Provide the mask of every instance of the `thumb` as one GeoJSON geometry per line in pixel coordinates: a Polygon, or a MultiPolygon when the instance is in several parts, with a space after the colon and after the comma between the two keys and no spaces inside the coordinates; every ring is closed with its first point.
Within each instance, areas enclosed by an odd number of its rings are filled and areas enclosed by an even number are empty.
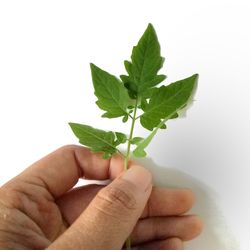
{"type": "MultiPolygon", "coordinates": [[[[107,186],[99,191],[99,192],[86,209],[70,228],[61,238],[62,241],[64,236],[68,237],[64,239],[68,242],[74,243],[74,249],[117,250],[121,250],[125,241],[130,234],[143,211],[148,200],[152,189],[152,177],[149,171],[142,167],[137,165],[134,165],[111,183],[107,186]]],[[[63,242],[55,249],[64,249],[60,246],[66,246],[63,242]]],[[[61,241],[59,237],[58,242],[61,241]]]]}

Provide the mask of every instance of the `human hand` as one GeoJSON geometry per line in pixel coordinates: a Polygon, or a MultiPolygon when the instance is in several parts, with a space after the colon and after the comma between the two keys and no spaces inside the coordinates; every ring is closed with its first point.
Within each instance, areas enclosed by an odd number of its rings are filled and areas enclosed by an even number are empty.
{"type": "Polygon", "coordinates": [[[184,189],[172,189],[152,187],[152,178],[149,172],[135,163],[130,161],[130,170],[123,172],[123,158],[117,154],[108,160],[101,159],[101,154],[94,154],[84,147],[76,146],[65,146],[48,155],[31,166],[0,188],[0,249],[17,249],[21,250],[36,249],[71,249],[120,250],[127,237],[131,234],[133,249],[141,249],[146,250],[155,249],[178,250],[183,249],[183,241],[192,239],[201,232],[202,224],[198,217],[189,215],[182,215],[192,207],[194,200],[192,191],[184,189]],[[72,189],[81,176],[87,179],[100,180],[111,179],[111,183],[105,187],[95,184],[72,189]]]}

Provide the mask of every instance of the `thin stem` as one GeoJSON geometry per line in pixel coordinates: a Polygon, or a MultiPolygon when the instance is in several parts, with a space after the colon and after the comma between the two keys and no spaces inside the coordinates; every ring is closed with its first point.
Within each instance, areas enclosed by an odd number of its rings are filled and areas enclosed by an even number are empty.
{"type": "MultiPolygon", "coordinates": [[[[138,99],[136,99],[135,107],[134,110],[133,114],[131,127],[128,141],[126,155],[124,161],[124,169],[127,170],[128,168],[128,163],[130,154],[131,142],[131,141],[133,137],[133,133],[136,119],[136,115],[138,99]]],[[[131,239],[129,236],[128,239],[126,241],[126,250],[131,250],[131,239]]]]}
{"type": "Polygon", "coordinates": [[[134,118],[128,113],[128,116],[132,119],[134,118]]]}
{"type": "Polygon", "coordinates": [[[131,127],[128,141],[126,155],[124,163],[124,169],[127,170],[128,168],[128,164],[130,153],[131,143],[132,137],[133,139],[133,134],[135,122],[136,119],[137,105],[138,100],[136,99],[135,107],[134,110],[133,114],[131,127]]]}

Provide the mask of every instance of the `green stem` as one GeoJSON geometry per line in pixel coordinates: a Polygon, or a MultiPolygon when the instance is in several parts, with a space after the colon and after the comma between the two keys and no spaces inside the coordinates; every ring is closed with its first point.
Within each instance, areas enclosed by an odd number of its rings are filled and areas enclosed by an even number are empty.
{"type": "Polygon", "coordinates": [[[127,170],[128,168],[128,164],[130,153],[131,143],[131,139],[132,141],[133,135],[134,127],[136,119],[137,106],[138,100],[136,99],[134,112],[133,113],[132,121],[129,137],[127,147],[126,155],[124,163],[124,169],[127,170]]]}
{"type": "MultiPolygon", "coordinates": [[[[137,107],[138,99],[136,99],[135,106],[133,114],[131,127],[128,141],[126,155],[124,161],[124,169],[127,170],[128,168],[128,163],[130,155],[131,141],[133,137],[133,133],[135,124],[136,118],[137,107]]],[[[126,250],[131,250],[131,239],[129,236],[128,239],[126,241],[126,250]]]]}

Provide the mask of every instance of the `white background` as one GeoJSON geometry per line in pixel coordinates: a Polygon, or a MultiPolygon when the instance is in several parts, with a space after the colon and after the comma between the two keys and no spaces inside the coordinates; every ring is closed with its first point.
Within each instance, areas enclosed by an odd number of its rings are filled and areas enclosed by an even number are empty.
{"type": "MultiPolygon", "coordinates": [[[[162,72],[168,75],[168,82],[181,79],[195,73],[200,73],[199,86],[194,105],[188,112],[186,118],[170,122],[167,131],[161,131],[154,140],[148,150],[149,155],[159,164],[174,167],[187,173],[211,187],[220,195],[220,206],[243,250],[250,249],[249,235],[250,221],[250,199],[249,195],[250,185],[250,121],[249,117],[250,97],[249,79],[250,37],[249,25],[250,21],[250,3],[241,0],[233,1],[212,0],[208,1],[85,1],[0,1],[0,166],[1,170],[0,183],[1,185],[40,157],[65,144],[78,143],[66,123],[70,121],[93,125],[103,129],[114,129],[119,127],[122,132],[129,133],[126,125],[121,124],[119,119],[110,120],[100,118],[101,113],[96,106],[90,75],[89,62],[92,62],[112,73],[118,75],[124,72],[122,61],[129,58],[132,49],[147,26],[148,22],[152,22],[157,32],[162,48],[162,54],[166,59],[162,72]]],[[[145,136],[148,131],[141,129],[136,129],[139,135],[145,136]]]]}

